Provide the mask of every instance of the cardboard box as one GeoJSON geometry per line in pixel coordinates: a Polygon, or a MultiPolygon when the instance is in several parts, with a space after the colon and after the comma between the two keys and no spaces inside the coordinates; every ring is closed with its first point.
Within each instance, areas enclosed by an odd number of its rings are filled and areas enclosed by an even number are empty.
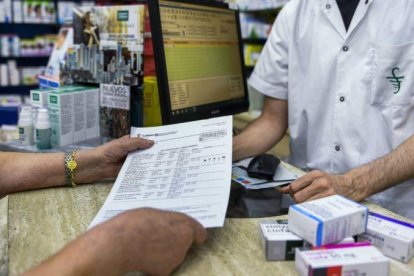
{"type": "Polygon", "coordinates": [[[86,139],[91,139],[95,138],[100,137],[100,125],[99,114],[100,110],[99,101],[99,92],[100,94],[99,88],[88,88],[85,92],[86,114],[86,139]]]}
{"type": "Polygon", "coordinates": [[[50,117],[51,129],[51,140],[52,146],[60,146],[69,145],[74,143],[74,99],[72,94],[61,90],[57,90],[57,91],[49,93],[48,98],[49,113],[50,117]]]}
{"type": "Polygon", "coordinates": [[[99,137],[99,88],[95,87],[75,86],[64,86],[49,93],[48,98],[48,104],[50,116],[52,132],[52,146],[62,146],[71,144],[94,138],[99,137]]]}
{"type": "Polygon", "coordinates": [[[304,243],[304,240],[296,235],[290,232],[288,228],[288,220],[265,220],[259,223],[259,230],[266,258],[269,261],[291,260],[295,260],[295,249],[298,247],[303,247],[304,243]]]}
{"type": "MultiPolygon", "coordinates": [[[[268,261],[272,261],[295,260],[295,249],[298,248],[312,249],[312,245],[290,231],[288,227],[288,220],[276,220],[266,219],[261,221],[259,225],[259,231],[266,258],[268,261]]],[[[335,244],[345,244],[354,243],[355,241],[353,237],[348,237],[335,244]]]]}
{"type": "Polygon", "coordinates": [[[31,103],[32,107],[39,108],[47,108],[48,106],[48,94],[53,91],[55,90],[51,89],[35,89],[30,91],[30,95],[31,103]]]}
{"type": "Polygon", "coordinates": [[[360,244],[344,245],[331,246],[329,249],[319,249],[303,251],[296,249],[295,265],[298,272],[301,276],[316,275],[320,276],[327,275],[366,275],[385,276],[389,274],[389,259],[383,255],[380,251],[373,246],[365,243],[360,244]]]}
{"type": "Polygon", "coordinates": [[[406,263],[410,261],[414,254],[414,225],[395,219],[371,212],[368,217],[367,232],[358,236],[358,241],[368,241],[375,246],[385,255],[406,263]]]}
{"type": "Polygon", "coordinates": [[[289,220],[288,223],[290,231],[301,237],[313,245],[318,246],[335,243],[347,237],[357,235],[365,232],[366,228],[368,213],[368,209],[364,206],[346,198],[338,195],[334,195],[316,200],[290,206],[288,216],[289,220]]]}

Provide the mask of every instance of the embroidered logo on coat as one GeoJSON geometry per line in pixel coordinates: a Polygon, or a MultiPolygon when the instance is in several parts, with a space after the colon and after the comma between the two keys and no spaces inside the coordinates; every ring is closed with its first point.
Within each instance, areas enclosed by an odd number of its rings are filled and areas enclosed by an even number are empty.
{"type": "Polygon", "coordinates": [[[396,94],[399,93],[401,87],[402,79],[406,78],[403,76],[397,76],[395,72],[401,70],[397,67],[396,67],[392,69],[392,76],[386,77],[388,79],[395,89],[396,90],[392,93],[396,94]]]}

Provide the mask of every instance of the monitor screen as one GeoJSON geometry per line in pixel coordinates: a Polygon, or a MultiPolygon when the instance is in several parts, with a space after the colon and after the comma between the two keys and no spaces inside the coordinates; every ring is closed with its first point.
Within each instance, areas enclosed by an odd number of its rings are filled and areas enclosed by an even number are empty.
{"type": "Polygon", "coordinates": [[[163,122],[165,124],[181,122],[238,113],[248,109],[248,98],[240,31],[238,11],[229,9],[227,4],[219,3],[215,1],[205,1],[161,0],[159,1],[150,1],[150,9],[151,25],[156,62],[157,75],[163,122]]]}

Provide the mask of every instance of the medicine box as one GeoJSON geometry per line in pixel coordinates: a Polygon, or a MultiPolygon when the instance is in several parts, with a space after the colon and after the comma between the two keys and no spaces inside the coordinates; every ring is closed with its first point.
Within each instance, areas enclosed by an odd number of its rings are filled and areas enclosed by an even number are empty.
{"type": "MultiPolygon", "coordinates": [[[[312,245],[293,233],[289,231],[288,224],[288,220],[275,220],[267,219],[259,222],[259,231],[266,259],[269,261],[295,260],[295,248],[306,248],[311,249],[312,245]]],[[[348,237],[335,244],[345,244],[354,243],[355,241],[353,237],[348,237]]]]}
{"type": "Polygon", "coordinates": [[[328,249],[319,249],[303,251],[296,249],[295,266],[300,276],[316,275],[320,276],[337,275],[366,275],[385,276],[389,274],[389,259],[382,254],[378,249],[373,246],[366,243],[354,244],[348,246],[340,245],[336,249],[333,245],[328,249]]]}
{"type": "MultiPolygon", "coordinates": [[[[335,245],[344,244],[348,244],[355,243],[355,241],[354,237],[348,237],[340,241],[333,244],[324,245],[326,246],[335,245]]],[[[314,246],[308,242],[306,241],[304,241],[304,242],[303,248],[314,249],[319,248],[321,247],[314,246]]]]}
{"type": "Polygon", "coordinates": [[[302,247],[304,243],[304,240],[296,235],[290,232],[288,228],[288,220],[265,220],[260,222],[259,226],[259,230],[262,243],[265,253],[266,259],[269,261],[294,260],[295,254],[295,249],[298,247],[302,247]]]}
{"type": "Polygon", "coordinates": [[[30,98],[32,107],[39,108],[47,108],[48,106],[48,94],[54,89],[35,89],[30,91],[30,98]]]}
{"type": "Polygon", "coordinates": [[[52,131],[52,146],[63,146],[83,141],[89,139],[99,137],[99,89],[93,87],[71,86],[64,86],[49,93],[48,98],[48,105],[52,131]]]}
{"type": "Polygon", "coordinates": [[[414,225],[395,219],[371,212],[368,217],[367,232],[358,236],[358,241],[368,241],[375,246],[385,255],[403,262],[409,262],[414,254],[414,225]]]}
{"type": "Polygon", "coordinates": [[[85,93],[86,123],[86,139],[91,139],[95,138],[100,137],[100,116],[99,95],[100,91],[99,88],[89,87],[86,89],[84,89],[85,93]]]}
{"type": "Polygon", "coordinates": [[[315,246],[320,246],[337,242],[347,237],[357,235],[365,232],[366,228],[368,213],[368,209],[364,206],[346,198],[338,195],[334,195],[328,197],[290,206],[288,216],[288,222],[289,230],[315,246]]]}

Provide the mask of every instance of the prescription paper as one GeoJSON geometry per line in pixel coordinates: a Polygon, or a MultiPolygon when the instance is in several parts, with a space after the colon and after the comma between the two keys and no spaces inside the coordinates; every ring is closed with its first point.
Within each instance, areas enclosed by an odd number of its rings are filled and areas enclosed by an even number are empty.
{"type": "Polygon", "coordinates": [[[155,144],[150,148],[129,154],[109,195],[103,206],[90,224],[89,228],[101,223],[126,210],[143,207],[150,207],[181,212],[186,214],[196,219],[205,227],[223,227],[228,202],[231,182],[232,154],[232,116],[223,117],[180,124],[146,128],[131,128],[131,136],[139,136],[147,139],[154,140],[155,144]]]}

